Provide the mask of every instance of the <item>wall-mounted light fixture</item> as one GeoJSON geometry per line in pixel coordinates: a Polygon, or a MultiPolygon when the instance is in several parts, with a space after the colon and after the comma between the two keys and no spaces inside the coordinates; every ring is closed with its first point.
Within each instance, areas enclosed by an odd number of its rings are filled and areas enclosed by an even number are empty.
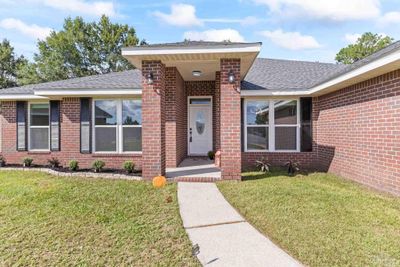
{"type": "Polygon", "coordinates": [[[154,76],[152,72],[151,72],[147,74],[146,77],[147,83],[148,85],[152,85],[154,82],[154,76]]]}
{"type": "Polygon", "coordinates": [[[230,70],[228,74],[228,82],[231,84],[235,83],[236,79],[235,80],[235,75],[233,71],[234,70],[230,70]]]}

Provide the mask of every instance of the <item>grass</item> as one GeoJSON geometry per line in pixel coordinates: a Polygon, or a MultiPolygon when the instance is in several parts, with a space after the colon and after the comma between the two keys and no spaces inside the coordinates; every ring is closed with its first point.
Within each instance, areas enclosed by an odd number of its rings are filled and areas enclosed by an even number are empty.
{"type": "Polygon", "coordinates": [[[246,182],[218,182],[218,187],[230,203],[253,225],[290,254],[306,265],[313,266],[400,266],[400,198],[393,197],[375,192],[353,183],[329,174],[319,173],[290,177],[277,173],[266,175],[258,173],[244,173],[246,182]]]}
{"type": "Polygon", "coordinates": [[[191,245],[182,226],[177,203],[176,184],[168,184],[164,189],[153,189],[150,183],[126,181],[74,178],[57,178],[50,175],[37,172],[11,172],[2,171],[0,177],[0,266],[57,266],[62,265],[77,266],[198,266],[198,262],[191,255],[191,245]],[[166,198],[172,196],[172,202],[167,203],[166,198]]]}

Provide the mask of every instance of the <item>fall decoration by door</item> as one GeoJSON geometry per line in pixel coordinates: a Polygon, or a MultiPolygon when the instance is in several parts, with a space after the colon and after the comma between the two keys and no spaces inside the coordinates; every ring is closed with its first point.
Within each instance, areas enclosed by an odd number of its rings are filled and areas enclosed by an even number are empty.
{"type": "Polygon", "coordinates": [[[155,178],[154,176],[152,183],[155,188],[160,188],[165,186],[167,181],[166,182],[166,178],[163,176],[156,176],[155,178]]]}

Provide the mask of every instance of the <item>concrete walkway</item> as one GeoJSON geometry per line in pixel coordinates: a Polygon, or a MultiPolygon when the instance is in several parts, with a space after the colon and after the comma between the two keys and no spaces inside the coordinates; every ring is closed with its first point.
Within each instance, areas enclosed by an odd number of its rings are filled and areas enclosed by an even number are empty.
{"type": "Polygon", "coordinates": [[[201,263],[205,266],[275,266],[283,267],[288,266],[302,266],[302,265],[273,243],[248,223],[236,211],[224,198],[214,183],[188,183],[180,182],[178,185],[178,198],[181,216],[186,230],[193,245],[198,244],[200,252],[197,256],[201,263]]]}
{"type": "Polygon", "coordinates": [[[183,160],[177,168],[166,168],[166,174],[167,178],[181,178],[179,177],[192,178],[198,177],[205,178],[209,178],[220,179],[221,175],[221,172],[219,168],[215,167],[214,162],[206,158],[190,157],[183,160]]]}

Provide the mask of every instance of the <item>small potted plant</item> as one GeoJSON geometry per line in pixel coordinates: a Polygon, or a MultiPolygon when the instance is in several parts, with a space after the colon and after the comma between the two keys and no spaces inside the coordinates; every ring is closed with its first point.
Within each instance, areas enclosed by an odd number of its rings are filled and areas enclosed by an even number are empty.
{"type": "Polygon", "coordinates": [[[213,151],[209,151],[207,154],[209,159],[212,160],[214,160],[215,156],[215,152],[213,151]]]}
{"type": "Polygon", "coordinates": [[[95,160],[92,165],[92,167],[95,173],[97,173],[101,172],[105,165],[105,162],[100,160],[95,160]]]}

